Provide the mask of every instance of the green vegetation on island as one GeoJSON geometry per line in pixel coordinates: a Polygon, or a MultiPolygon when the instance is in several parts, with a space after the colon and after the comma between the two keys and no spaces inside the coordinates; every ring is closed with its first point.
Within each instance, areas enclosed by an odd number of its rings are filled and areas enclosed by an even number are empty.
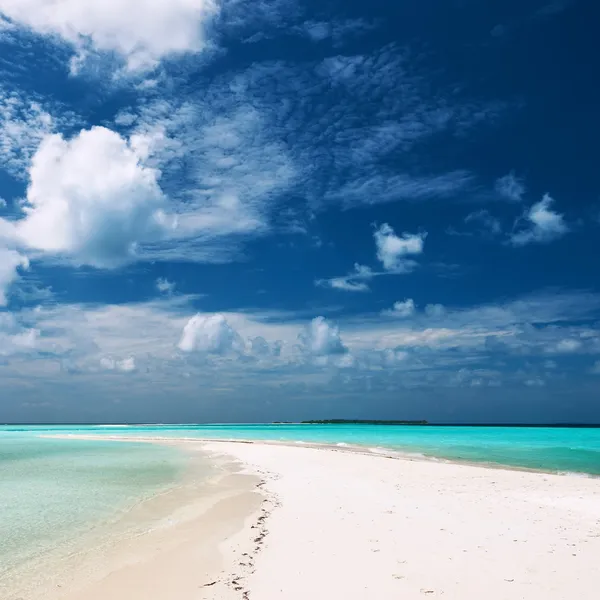
{"type": "Polygon", "coordinates": [[[426,425],[429,423],[425,420],[372,420],[350,419],[328,419],[326,420],[310,420],[300,422],[303,424],[357,424],[380,425],[426,425]]]}

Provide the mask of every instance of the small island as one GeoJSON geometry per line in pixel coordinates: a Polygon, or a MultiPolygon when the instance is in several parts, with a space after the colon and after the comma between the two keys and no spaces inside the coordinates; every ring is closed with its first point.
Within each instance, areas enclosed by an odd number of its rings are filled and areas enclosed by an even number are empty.
{"type": "Polygon", "coordinates": [[[314,420],[302,421],[301,424],[354,424],[377,425],[428,425],[428,421],[424,420],[372,420],[350,419],[329,419],[327,420],[314,420]]]}

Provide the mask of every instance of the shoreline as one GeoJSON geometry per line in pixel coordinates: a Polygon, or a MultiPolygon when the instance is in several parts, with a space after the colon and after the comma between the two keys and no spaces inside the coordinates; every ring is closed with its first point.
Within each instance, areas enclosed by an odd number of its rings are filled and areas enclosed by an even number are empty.
{"type": "Polygon", "coordinates": [[[520,598],[528,600],[593,600],[600,585],[600,574],[595,567],[600,549],[600,480],[435,460],[371,451],[361,447],[270,442],[97,436],[104,440],[166,444],[207,457],[232,485],[221,506],[213,494],[203,510],[177,524],[170,513],[164,528],[143,535],[125,552],[117,548],[111,561],[105,557],[105,571],[86,581],[82,572],[78,589],[44,592],[38,597],[53,600],[175,600],[303,600],[307,597],[353,600],[434,597],[501,600],[520,598]]]}
{"type": "Polygon", "coordinates": [[[261,479],[245,470],[241,464],[230,457],[216,456],[197,446],[174,444],[189,462],[181,476],[169,486],[122,511],[109,520],[91,524],[90,529],[80,534],[72,544],[57,546],[53,552],[26,562],[6,574],[0,582],[0,596],[9,600],[102,600],[146,599],[171,600],[175,591],[178,597],[187,598],[197,587],[213,581],[227,563],[223,554],[214,551],[219,545],[244,527],[246,520],[259,511],[265,499],[260,489],[261,479]],[[175,585],[165,583],[176,573],[180,574],[175,585]]]}
{"type": "Polygon", "coordinates": [[[543,473],[419,460],[379,460],[386,457],[365,453],[323,452],[323,448],[289,445],[273,450],[273,444],[209,442],[206,447],[228,453],[268,474],[266,488],[278,498],[279,506],[268,519],[269,532],[264,550],[258,557],[255,571],[246,582],[253,598],[297,600],[309,597],[364,599],[419,598],[426,595],[474,600],[484,597],[496,600],[523,599],[542,600],[594,599],[600,580],[595,564],[600,547],[600,480],[588,478],[578,479],[543,473]]]}
{"type": "Polygon", "coordinates": [[[254,444],[289,447],[301,447],[378,456],[389,459],[441,463],[492,469],[553,475],[565,477],[579,477],[587,479],[600,479],[600,474],[583,471],[553,470],[515,465],[505,463],[489,461],[477,461],[465,459],[451,458],[438,455],[406,451],[383,446],[377,447],[355,444],[300,441],[227,438],[174,437],[154,436],[129,436],[86,434],[42,434],[37,437],[61,439],[103,440],[130,443],[134,442],[147,443],[164,443],[170,446],[169,442],[182,443],[192,443],[196,442],[206,444],[214,443],[245,444],[254,444]]]}

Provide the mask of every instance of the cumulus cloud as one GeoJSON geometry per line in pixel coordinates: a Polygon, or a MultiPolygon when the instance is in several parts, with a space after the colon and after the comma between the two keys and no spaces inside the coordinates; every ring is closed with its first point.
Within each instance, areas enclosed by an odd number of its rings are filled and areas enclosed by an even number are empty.
{"type": "Polygon", "coordinates": [[[423,252],[424,241],[427,233],[414,234],[404,233],[397,237],[390,224],[384,223],[375,231],[374,236],[377,249],[377,257],[381,262],[386,270],[400,272],[410,272],[416,265],[415,261],[405,258],[410,255],[417,255],[423,252]]]}
{"type": "Polygon", "coordinates": [[[27,269],[29,266],[29,261],[17,251],[9,249],[4,249],[0,248],[0,306],[5,306],[7,303],[7,296],[8,288],[19,278],[18,269],[27,269]]]}
{"type": "Polygon", "coordinates": [[[258,336],[250,340],[250,344],[251,350],[254,355],[261,356],[266,356],[271,353],[271,349],[268,343],[263,336],[258,336]]]}
{"type": "Polygon", "coordinates": [[[136,369],[136,365],[134,357],[130,357],[120,360],[116,360],[112,358],[108,357],[103,357],[100,361],[100,366],[105,370],[112,371],[116,371],[126,373],[134,372],[136,369]]]}
{"type": "Polygon", "coordinates": [[[73,45],[82,60],[90,51],[110,52],[119,54],[125,59],[128,69],[133,70],[151,68],[164,57],[176,54],[201,51],[206,45],[205,28],[207,21],[218,11],[215,0],[128,0],[126,8],[120,0],[68,0],[0,0],[0,11],[13,22],[25,26],[42,35],[57,35],[73,45]]]}
{"type": "Polygon", "coordinates": [[[562,215],[552,210],[551,207],[554,202],[553,198],[546,193],[542,200],[532,206],[523,216],[520,220],[526,222],[526,227],[516,232],[511,236],[510,241],[514,246],[523,246],[532,243],[546,243],[557,239],[569,232],[569,228],[566,224],[562,215]]]}
{"type": "Polygon", "coordinates": [[[413,299],[406,299],[403,301],[399,301],[395,302],[391,310],[387,310],[383,312],[383,314],[400,318],[406,318],[414,315],[416,311],[416,307],[413,299]]]}
{"type": "Polygon", "coordinates": [[[300,334],[299,338],[305,351],[309,354],[315,357],[324,357],[343,354],[347,352],[347,348],[343,343],[340,336],[339,328],[323,317],[317,317],[309,323],[304,332],[300,334]]]}
{"type": "Polygon", "coordinates": [[[158,184],[160,172],[145,165],[129,142],[114,131],[101,127],[93,127],[68,140],[59,135],[50,135],[44,139],[32,160],[30,179],[24,206],[25,217],[17,222],[16,229],[19,242],[29,248],[52,254],[69,256],[74,262],[101,268],[117,267],[133,259],[138,244],[161,239],[170,224],[164,214],[165,198],[158,184]]]}
{"type": "MultiPolygon", "coordinates": [[[[382,311],[382,315],[400,318],[406,318],[416,316],[422,317],[421,313],[418,313],[414,300],[409,298],[402,301],[396,301],[391,309],[382,311]]],[[[440,318],[448,314],[444,306],[440,304],[427,304],[424,309],[424,313],[426,317],[440,318]]]]}
{"type": "Polygon", "coordinates": [[[518,202],[522,201],[525,191],[525,187],[521,179],[517,178],[512,172],[496,180],[495,187],[497,193],[505,199],[514,202],[518,202]]]}
{"type": "MultiPolygon", "coordinates": [[[[264,397],[287,385],[305,385],[308,394],[369,390],[366,383],[378,389],[429,387],[436,385],[490,385],[516,383],[520,384],[541,374],[522,357],[538,357],[542,362],[555,356],[546,353],[546,348],[566,339],[583,341],[579,352],[597,356],[600,338],[594,327],[598,314],[598,295],[588,294],[553,294],[542,297],[523,297],[503,305],[485,305],[467,308],[448,308],[443,318],[433,321],[419,311],[409,320],[384,319],[373,313],[341,317],[339,324],[345,333],[342,342],[338,328],[322,317],[304,324],[307,313],[263,312],[228,313],[224,315],[198,315],[189,322],[192,299],[183,296],[163,297],[151,302],[109,306],[56,304],[10,313],[0,311],[0,367],[5,383],[26,372],[54,389],[54,384],[75,385],[65,379],[68,372],[79,372],[83,384],[109,392],[116,378],[102,376],[102,371],[119,374],[135,366],[127,393],[140,398],[167,390],[198,400],[197,380],[202,380],[204,393],[210,395],[231,387],[232,398],[253,388],[264,397]],[[499,373],[476,366],[490,363],[490,354],[502,361],[502,355],[513,354],[526,369],[516,374],[510,365],[498,365],[499,373]],[[173,352],[177,341],[199,352],[200,361],[185,352],[173,352]],[[224,321],[245,341],[231,344],[224,321]],[[452,377],[463,368],[470,369],[454,381],[452,377]],[[498,340],[496,346],[488,345],[490,339],[498,340]],[[212,328],[205,321],[214,316],[212,328]],[[565,325],[571,321],[589,325],[565,325]],[[55,369],[58,361],[64,370],[55,369]],[[189,340],[184,343],[183,329],[189,340]]],[[[553,381],[554,373],[545,373],[548,385],[553,381]]],[[[594,359],[583,367],[589,371],[594,359]]]]}
{"type": "Polygon", "coordinates": [[[224,355],[243,350],[245,345],[240,335],[230,325],[225,317],[220,314],[206,316],[201,314],[197,314],[189,320],[185,326],[178,345],[179,349],[185,352],[200,352],[208,354],[224,355]]]}
{"type": "Polygon", "coordinates": [[[383,264],[384,272],[373,271],[370,267],[355,263],[354,270],[347,275],[315,280],[315,285],[350,292],[369,292],[370,288],[367,282],[376,277],[384,275],[410,273],[417,265],[416,261],[406,257],[422,253],[426,233],[416,234],[403,233],[399,237],[388,224],[383,224],[375,231],[374,235],[377,251],[377,258],[383,264]]]}

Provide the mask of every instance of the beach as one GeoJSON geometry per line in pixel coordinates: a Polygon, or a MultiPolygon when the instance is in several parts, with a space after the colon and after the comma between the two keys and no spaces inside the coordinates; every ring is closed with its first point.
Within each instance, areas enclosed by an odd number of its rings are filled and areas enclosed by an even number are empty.
{"type": "Polygon", "coordinates": [[[72,559],[69,579],[48,578],[29,598],[43,597],[53,600],[147,599],[258,600],[315,598],[352,600],[439,597],[463,599],[596,599],[600,578],[596,560],[600,553],[600,478],[541,473],[410,458],[391,452],[285,443],[181,440],[152,440],[204,455],[221,469],[200,498],[188,496],[161,508],[160,525],[102,552],[93,549],[72,559]]]}
{"type": "Polygon", "coordinates": [[[251,598],[262,599],[338,598],[342,599],[443,597],[467,599],[542,599],[595,598],[600,580],[596,559],[600,550],[600,480],[418,460],[396,459],[331,450],[260,445],[214,444],[209,448],[224,451],[257,468],[273,474],[266,488],[278,498],[279,506],[268,519],[268,537],[256,561],[256,571],[245,581],[251,598]]]}

